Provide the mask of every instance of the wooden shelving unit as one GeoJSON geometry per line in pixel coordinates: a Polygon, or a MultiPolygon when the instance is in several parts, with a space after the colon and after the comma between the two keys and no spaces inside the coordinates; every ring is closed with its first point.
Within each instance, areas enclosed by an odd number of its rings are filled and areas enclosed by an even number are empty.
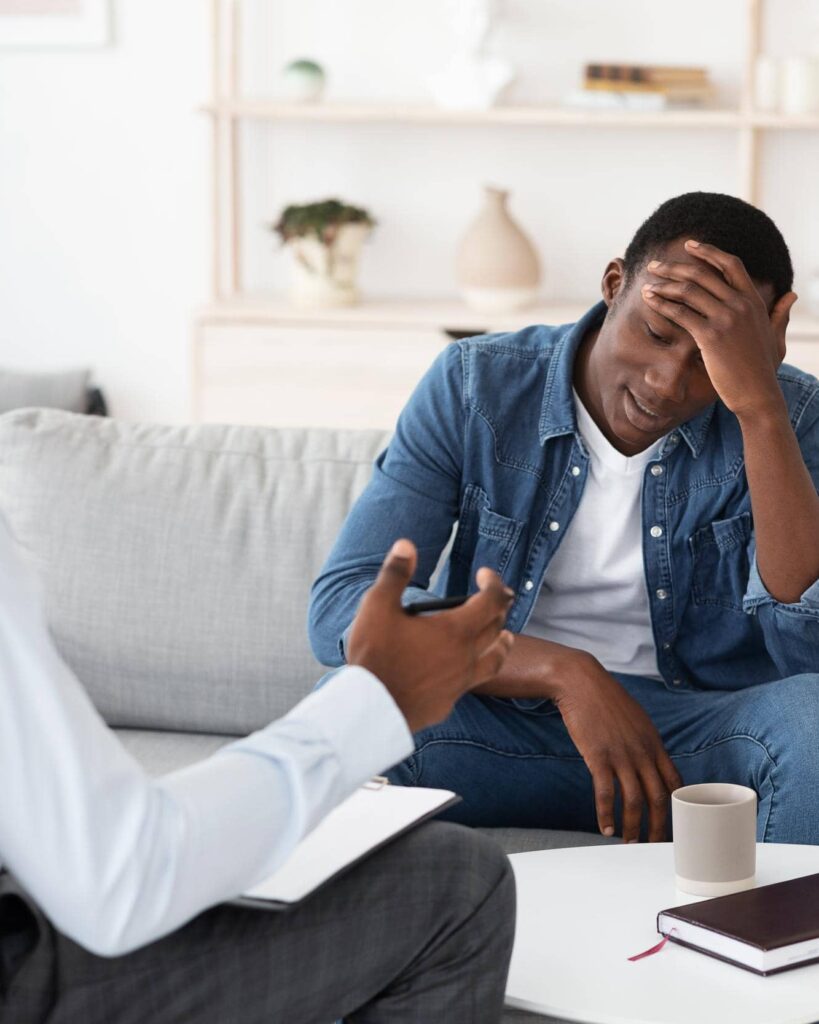
{"type": "Polygon", "coordinates": [[[420,104],[376,103],[299,103],[286,101],[238,99],[217,101],[202,107],[203,111],[218,116],[275,121],[332,123],[398,123],[403,124],[485,126],[506,125],[510,126],[695,127],[738,127],[743,121],[739,110],[719,109],[674,109],[653,113],[608,110],[590,111],[568,107],[531,105],[501,106],[485,111],[455,111],[420,104]]]}
{"type": "MultiPolygon", "coordinates": [[[[360,125],[448,126],[494,130],[541,128],[727,131],[735,134],[741,195],[751,202],[760,202],[760,144],[767,131],[819,131],[819,114],[794,117],[758,112],[753,103],[754,68],[761,50],[762,0],[745,0],[746,38],[740,100],[735,109],[692,108],[650,113],[631,111],[589,111],[551,105],[499,106],[481,113],[441,110],[431,105],[395,102],[299,103],[242,95],[239,48],[242,0],[212,0],[214,39],[211,100],[201,108],[210,116],[213,130],[213,226],[212,303],[198,314],[194,337],[194,415],[209,415],[200,393],[210,365],[201,347],[216,331],[234,328],[253,352],[263,352],[248,340],[247,331],[255,327],[260,338],[267,327],[271,351],[283,342],[283,330],[301,329],[302,342],[311,337],[318,351],[324,343],[322,332],[336,332],[340,343],[350,344],[356,329],[375,346],[393,339],[416,337],[423,358],[446,341],[445,331],[488,331],[512,329],[535,322],[558,323],[574,320],[586,307],[574,301],[556,301],[497,319],[479,315],[454,299],[399,298],[371,300],[348,310],[298,310],[276,295],[245,295],[243,280],[240,199],[242,184],[240,125],[250,122],[360,125]]],[[[800,359],[809,354],[808,367],[819,372],[819,319],[797,314],[788,331],[800,359]]],[[[225,367],[225,346],[211,341],[218,356],[212,366],[225,367]]],[[[406,373],[422,372],[422,362],[406,365],[406,373]]],[[[223,405],[217,405],[217,415],[224,416],[223,405]]]]}
{"type": "Polygon", "coordinates": [[[241,227],[238,214],[241,179],[238,127],[244,121],[266,121],[271,123],[360,124],[384,124],[507,127],[575,127],[583,129],[702,130],[727,130],[736,134],[742,196],[752,203],[760,200],[760,137],[767,131],[819,131],[819,115],[785,116],[755,111],[753,99],[754,68],[760,52],[763,0],[745,0],[746,45],[740,102],[736,109],[675,109],[654,113],[623,111],[588,111],[552,105],[498,106],[487,111],[469,112],[450,111],[423,104],[358,102],[298,103],[266,98],[249,98],[240,94],[240,57],[238,45],[242,0],[213,0],[214,42],[211,101],[201,108],[211,116],[213,126],[214,188],[213,296],[216,300],[242,294],[241,227]]]}
{"type": "Polygon", "coordinates": [[[428,105],[388,103],[300,103],[289,101],[241,99],[223,99],[204,105],[201,111],[220,117],[287,122],[320,123],[398,123],[403,124],[485,126],[506,125],[510,126],[645,128],[757,128],[794,130],[819,129],[819,115],[788,116],[723,108],[684,108],[653,112],[605,110],[589,111],[569,107],[528,105],[497,107],[487,111],[450,111],[428,105]]]}

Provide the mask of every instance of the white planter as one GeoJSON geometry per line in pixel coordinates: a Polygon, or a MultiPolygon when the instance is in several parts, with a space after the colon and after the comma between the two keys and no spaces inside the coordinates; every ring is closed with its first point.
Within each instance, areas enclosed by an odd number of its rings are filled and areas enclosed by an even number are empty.
{"type": "Polygon", "coordinates": [[[320,100],[325,87],[325,74],[318,66],[305,66],[303,62],[295,62],[283,70],[282,77],[282,82],[285,94],[288,99],[303,102],[310,102],[320,100]]]}
{"type": "Polygon", "coordinates": [[[292,239],[286,244],[293,256],[291,299],[294,305],[303,308],[320,308],[355,305],[360,298],[356,283],[361,246],[372,230],[368,224],[344,224],[338,231],[332,244],[326,245],[314,236],[292,239]]]}

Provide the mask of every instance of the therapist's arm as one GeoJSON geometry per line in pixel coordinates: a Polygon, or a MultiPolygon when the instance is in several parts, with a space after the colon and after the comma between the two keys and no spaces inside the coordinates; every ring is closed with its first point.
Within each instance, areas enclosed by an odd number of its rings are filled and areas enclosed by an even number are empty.
{"type": "MultiPolygon", "coordinates": [[[[194,766],[151,781],[100,718],[76,678],[54,650],[37,598],[0,520],[0,816],[0,862],[14,873],[58,929],[99,955],[119,955],[170,932],[207,907],[233,897],[275,869],[309,828],[367,778],[407,755],[413,748],[406,718],[412,705],[412,683],[397,664],[387,669],[399,703],[367,668],[390,638],[372,646],[340,681],[309,697],[283,719],[194,766]]],[[[485,678],[499,667],[509,643],[496,620],[478,620],[473,607],[473,621],[456,620],[458,630],[472,629],[472,663],[476,648],[489,648],[485,678]]],[[[370,603],[371,609],[396,603],[394,593],[385,585],[370,603]]],[[[483,604],[502,603],[497,588],[484,583],[483,604]]],[[[449,674],[464,651],[463,645],[443,660],[449,674]]],[[[474,681],[462,664],[462,685],[474,681]]]]}

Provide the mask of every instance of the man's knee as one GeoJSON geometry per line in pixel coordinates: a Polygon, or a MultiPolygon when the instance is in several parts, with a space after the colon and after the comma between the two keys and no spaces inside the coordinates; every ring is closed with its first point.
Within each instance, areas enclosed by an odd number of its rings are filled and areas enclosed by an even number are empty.
{"type": "Polygon", "coordinates": [[[779,741],[776,745],[783,753],[803,753],[810,761],[819,765],[819,674],[807,673],[786,678],[766,685],[763,713],[767,720],[764,724],[779,741]]]}
{"type": "Polygon", "coordinates": [[[500,917],[513,922],[515,910],[515,892],[514,877],[509,860],[497,842],[467,827],[441,822],[431,822],[415,833],[417,841],[414,855],[427,867],[429,880],[435,880],[447,902],[461,905],[461,911],[475,911],[488,901],[493,902],[500,917]]]}

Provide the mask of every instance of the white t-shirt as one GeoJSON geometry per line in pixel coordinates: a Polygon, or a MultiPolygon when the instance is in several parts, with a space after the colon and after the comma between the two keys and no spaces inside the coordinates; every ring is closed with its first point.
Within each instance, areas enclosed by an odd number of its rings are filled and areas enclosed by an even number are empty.
{"type": "Polygon", "coordinates": [[[575,392],[578,428],[591,458],[582,499],[548,568],[525,634],[552,641],[592,654],[607,670],[662,679],[657,662],[643,562],[641,500],[644,470],[661,446],[663,439],[631,458],[620,453],[606,440],[575,392]]]}

